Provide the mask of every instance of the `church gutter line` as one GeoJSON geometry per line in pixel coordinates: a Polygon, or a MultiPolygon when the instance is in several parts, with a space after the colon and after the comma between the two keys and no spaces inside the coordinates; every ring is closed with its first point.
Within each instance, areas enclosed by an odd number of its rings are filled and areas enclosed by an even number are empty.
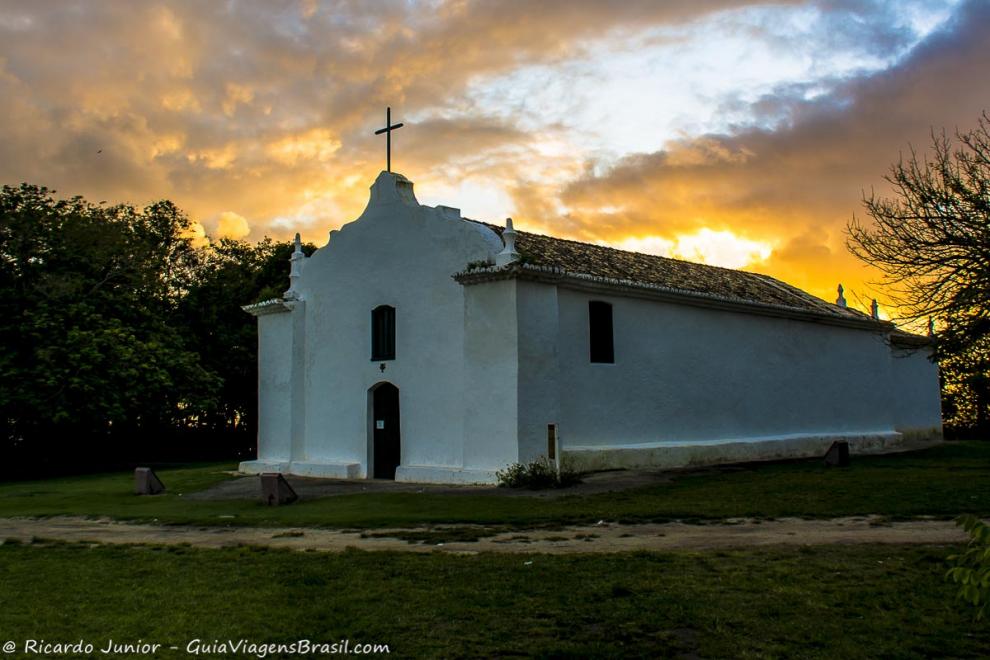
{"type": "Polygon", "coordinates": [[[454,280],[465,286],[500,280],[511,279],[560,284],[572,289],[611,292],[696,306],[822,323],[839,326],[887,332],[897,330],[892,322],[844,317],[823,312],[815,312],[787,306],[753,301],[745,301],[709,293],[692,291],[628,280],[622,280],[571,272],[555,267],[515,263],[507,267],[488,267],[459,272],[452,276],[454,280]]]}

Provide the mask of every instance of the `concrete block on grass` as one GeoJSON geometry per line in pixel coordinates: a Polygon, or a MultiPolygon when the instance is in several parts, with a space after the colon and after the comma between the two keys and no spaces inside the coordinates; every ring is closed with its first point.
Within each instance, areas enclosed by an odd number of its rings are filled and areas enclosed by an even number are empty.
{"type": "Polygon", "coordinates": [[[824,458],[825,465],[829,467],[845,467],[849,466],[850,462],[849,446],[848,442],[840,441],[836,441],[831,445],[824,458]]]}
{"type": "Polygon", "coordinates": [[[135,493],[138,495],[156,495],[165,491],[165,486],[151,468],[143,467],[137,467],[134,474],[135,480],[135,493]]]}
{"type": "Polygon", "coordinates": [[[275,506],[289,504],[296,501],[298,497],[281,473],[264,473],[260,474],[262,502],[271,506],[275,506]]]}

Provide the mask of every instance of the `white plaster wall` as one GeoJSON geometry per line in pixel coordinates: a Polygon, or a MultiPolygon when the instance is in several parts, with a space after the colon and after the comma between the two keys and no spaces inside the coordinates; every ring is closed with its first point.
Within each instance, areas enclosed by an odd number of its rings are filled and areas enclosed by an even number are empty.
{"type": "Polygon", "coordinates": [[[930,351],[927,347],[912,348],[895,346],[891,347],[891,389],[895,428],[906,435],[918,439],[933,439],[941,436],[941,403],[939,386],[938,365],[929,359],[930,351]]]}
{"type": "Polygon", "coordinates": [[[560,319],[561,436],[565,447],[575,445],[611,447],[665,443],[720,441],[795,435],[880,434],[893,432],[894,420],[889,404],[890,352],[880,335],[853,329],[630,298],[595,295],[561,288],[558,292],[560,319]],[[615,364],[589,363],[588,300],[605,300],[613,305],[615,364]]]}
{"type": "Polygon", "coordinates": [[[466,334],[464,349],[464,372],[463,463],[468,469],[493,472],[519,459],[517,439],[519,406],[518,374],[520,337],[517,331],[517,282],[512,279],[465,286],[464,325],[466,334]]]}
{"type": "Polygon", "coordinates": [[[297,367],[305,363],[306,340],[306,306],[305,301],[296,301],[289,304],[291,309],[289,322],[291,326],[292,337],[291,342],[290,404],[291,416],[291,456],[294,461],[305,460],[306,399],[304,395],[305,381],[305,371],[297,367]]]}
{"type": "Polygon", "coordinates": [[[291,369],[293,348],[292,335],[292,313],[276,313],[258,316],[259,382],[258,459],[276,462],[291,460],[291,369]]]}
{"type": "Polygon", "coordinates": [[[517,431],[520,462],[528,462],[547,452],[547,424],[559,424],[561,395],[570,387],[560,380],[558,345],[560,331],[559,327],[558,290],[555,286],[519,281],[517,285],[517,303],[519,348],[518,399],[518,418],[517,431]]]}
{"type": "Polygon", "coordinates": [[[329,243],[306,259],[298,288],[306,304],[306,350],[303,362],[305,400],[304,459],[311,463],[359,464],[358,475],[368,474],[368,389],[384,380],[399,388],[401,428],[401,471],[411,466],[437,466],[462,467],[464,420],[464,289],[450,277],[472,261],[488,259],[501,248],[501,240],[490,230],[458,218],[456,213],[417,205],[410,183],[383,172],[372,188],[370,203],[359,219],[332,233],[329,243]],[[396,308],[396,360],[388,361],[384,373],[371,358],[371,310],[384,303],[396,308]]]}

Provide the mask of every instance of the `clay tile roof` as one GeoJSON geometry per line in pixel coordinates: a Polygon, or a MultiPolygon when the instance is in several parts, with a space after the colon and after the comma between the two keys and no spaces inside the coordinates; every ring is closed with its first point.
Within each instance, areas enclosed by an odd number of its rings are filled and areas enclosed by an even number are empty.
{"type": "MultiPolygon", "coordinates": [[[[827,316],[861,320],[870,319],[868,315],[827,302],[770,276],[680,260],[525,232],[517,230],[516,247],[525,264],[560,269],[567,273],[625,281],[671,289],[689,294],[693,293],[746,303],[753,303],[790,308],[827,316]]],[[[500,235],[504,227],[482,223],[500,235]]]]}

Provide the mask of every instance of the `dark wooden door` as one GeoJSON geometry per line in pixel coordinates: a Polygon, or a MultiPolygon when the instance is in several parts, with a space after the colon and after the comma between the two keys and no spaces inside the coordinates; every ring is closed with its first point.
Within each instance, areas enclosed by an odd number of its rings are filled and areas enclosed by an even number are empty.
{"type": "Polygon", "coordinates": [[[380,479],[394,479],[397,466],[400,464],[400,429],[399,406],[399,390],[393,385],[386,383],[375,389],[373,394],[374,456],[373,477],[380,479]]]}

